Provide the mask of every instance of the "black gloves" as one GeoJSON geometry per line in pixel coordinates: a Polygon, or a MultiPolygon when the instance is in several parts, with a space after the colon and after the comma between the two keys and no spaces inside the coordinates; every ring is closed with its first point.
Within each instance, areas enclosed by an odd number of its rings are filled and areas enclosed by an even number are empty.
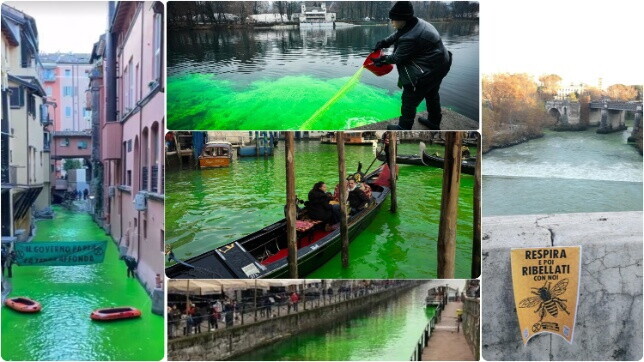
{"type": "Polygon", "coordinates": [[[377,67],[380,67],[387,63],[385,63],[386,56],[380,56],[382,57],[375,58],[371,58],[371,59],[377,67]]]}
{"type": "Polygon", "coordinates": [[[373,50],[374,51],[375,51],[388,47],[385,42],[386,41],[382,40],[377,42],[373,50]]]}

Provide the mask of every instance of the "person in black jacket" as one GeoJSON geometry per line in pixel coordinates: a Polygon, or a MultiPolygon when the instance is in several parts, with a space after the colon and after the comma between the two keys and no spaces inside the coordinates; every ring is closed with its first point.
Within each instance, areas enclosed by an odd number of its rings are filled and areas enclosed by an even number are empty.
{"type": "Polygon", "coordinates": [[[348,178],[347,186],[348,188],[348,202],[351,209],[351,214],[354,214],[362,210],[367,206],[369,202],[369,198],[363,190],[357,185],[356,181],[352,178],[348,178]]]}
{"type": "Polygon", "coordinates": [[[439,92],[440,84],[449,71],[452,63],[452,54],[444,47],[440,35],[433,25],[414,16],[414,11],[411,1],[397,1],[389,12],[392,25],[397,31],[393,34],[377,43],[374,50],[395,46],[392,54],[372,59],[377,66],[385,64],[396,64],[399,75],[398,86],[403,88],[401,112],[398,125],[389,125],[387,129],[394,130],[408,130],[412,128],[415,119],[417,106],[425,99],[427,105],[428,119],[419,118],[419,122],[432,130],[439,130],[442,117],[439,92]]]}
{"type": "Polygon", "coordinates": [[[308,196],[308,200],[306,203],[309,217],[315,220],[319,220],[329,225],[333,225],[340,221],[340,214],[339,205],[332,205],[329,203],[333,198],[327,191],[327,185],[322,181],[318,181],[313,187],[308,196]]]}

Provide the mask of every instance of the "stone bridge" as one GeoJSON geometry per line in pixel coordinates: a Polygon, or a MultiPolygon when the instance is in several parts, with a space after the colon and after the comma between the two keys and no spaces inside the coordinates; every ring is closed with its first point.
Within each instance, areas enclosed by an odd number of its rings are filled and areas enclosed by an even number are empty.
{"type": "Polygon", "coordinates": [[[606,100],[587,102],[572,102],[568,100],[554,100],[546,102],[546,111],[557,121],[555,129],[564,130],[582,130],[589,126],[598,126],[597,133],[610,133],[624,130],[627,128],[625,124],[625,116],[626,112],[634,112],[635,116],[635,120],[632,137],[636,137],[641,133],[642,121],[642,102],[630,102],[610,101],[606,100]]]}

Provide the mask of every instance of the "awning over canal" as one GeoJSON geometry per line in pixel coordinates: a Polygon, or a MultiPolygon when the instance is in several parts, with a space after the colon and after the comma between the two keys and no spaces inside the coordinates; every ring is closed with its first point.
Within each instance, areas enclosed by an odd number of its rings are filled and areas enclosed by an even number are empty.
{"type": "Polygon", "coordinates": [[[168,283],[168,294],[182,294],[199,295],[216,294],[222,291],[232,290],[255,289],[263,289],[267,290],[271,287],[285,287],[293,285],[298,285],[316,283],[320,283],[321,279],[286,279],[264,280],[247,280],[225,279],[212,280],[204,279],[193,280],[187,279],[171,279],[168,283]]]}

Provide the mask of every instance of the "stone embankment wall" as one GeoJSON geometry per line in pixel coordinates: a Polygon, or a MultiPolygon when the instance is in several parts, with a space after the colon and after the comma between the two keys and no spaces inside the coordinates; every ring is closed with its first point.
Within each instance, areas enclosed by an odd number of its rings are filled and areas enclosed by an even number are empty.
{"type": "Polygon", "coordinates": [[[482,277],[485,282],[482,289],[483,297],[482,356],[488,360],[641,360],[642,354],[643,328],[642,324],[643,238],[642,211],[634,212],[617,212],[547,215],[532,215],[489,217],[483,219],[483,262],[482,277]],[[551,334],[543,334],[533,337],[524,347],[520,335],[513,295],[510,264],[510,249],[524,247],[582,246],[581,275],[578,308],[572,345],[562,338],[551,334]]]}
{"type": "Polygon", "coordinates": [[[474,355],[476,360],[480,360],[480,299],[466,297],[463,306],[463,330],[466,341],[467,340],[468,344],[474,355]]]}
{"type": "Polygon", "coordinates": [[[418,282],[353,299],[293,314],[278,317],[251,324],[229,328],[168,341],[168,360],[225,360],[275,342],[305,330],[332,323],[359,312],[368,310],[377,304],[397,296],[422,283],[418,282]]]}

